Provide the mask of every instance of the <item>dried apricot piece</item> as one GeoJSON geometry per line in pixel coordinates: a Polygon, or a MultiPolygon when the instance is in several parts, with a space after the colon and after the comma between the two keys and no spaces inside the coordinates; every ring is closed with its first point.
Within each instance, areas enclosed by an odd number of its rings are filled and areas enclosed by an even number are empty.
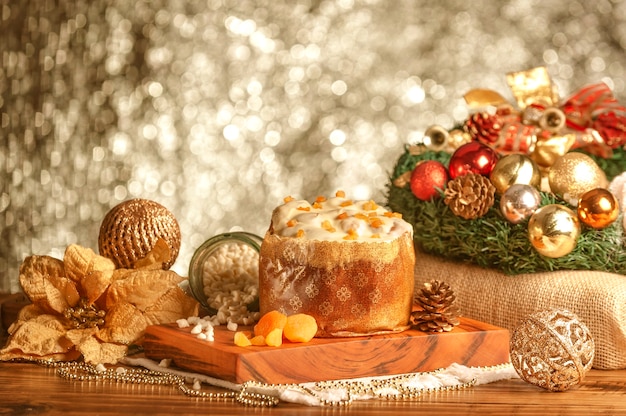
{"type": "Polygon", "coordinates": [[[282,331],[287,321],[287,316],[284,314],[276,310],[273,310],[266,313],[262,316],[254,327],[254,335],[261,335],[267,338],[268,334],[274,329],[278,328],[282,331]]]}
{"type": "Polygon", "coordinates": [[[234,334],[234,341],[235,345],[242,347],[246,347],[252,345],[251,341],[246,335],[244,332],[239,331],[234,334]]]}
{"type": "Polygon", "coordinates": [[[286,339],[292,342],[308,342],[313,339],[318,329],[317,322],[313,316],[301,313],[288,316],[286,324],[283,330],[283,334],[286,339]]]}
{"type": "Polygon", "coordinates": [[[257,335],[251,338],[250,339],[251,345],[257,346],[261,346],[266,345],[265,337],[262,335],[257,335]]]}
{"type": "Polygon", "coordinates": [[[274,328],[269,332],[265,338],[265,341],[266,345],[274,347],[278,347],[282,345],[283,330],[280,328],[274,328]]]}

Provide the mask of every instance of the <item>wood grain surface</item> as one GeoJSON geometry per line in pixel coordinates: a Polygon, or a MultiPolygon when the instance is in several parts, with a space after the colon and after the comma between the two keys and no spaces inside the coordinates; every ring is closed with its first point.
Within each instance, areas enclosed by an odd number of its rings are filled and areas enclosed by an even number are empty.
{"type": "MultiPolygon", "coordinates": [[[[184,396],[174,387],[138,385],[107,382],[90,382],[68,381],[56,376],[55,370],[25,363],[0,363],[0,414],[13,415],[131,415],[260,415],[369,415],[373,416],[424,415],[585,415],[601,414],[605,416],[626,414],[626,370],[603,371],[592,370],[581,385],[561,393],[551,393],[516,379],[496,382],[459,391],[427,393],[412,401],[392,401],[378,400],[355,402],[347,407],[311,407],[283,402],[274,408],[247,407],[228,401],[211,401],[184,396]]],[[[224,391],[211,388],[210,391],[224,391]]]]}
{"type": "Polygon", "coordinates": [[[238,383],[252,380],[270,383],[295,383],[372,376],[378,376],[435,370],[456,363],[472,366],[488,366],[509,362],[509,334],[507,330],[462,317],[461,324],[450,332],[438,333],[427,333],[415,330],[394,334],[347,338],[315,338],[307,343],[284,343],[279,347],[258,346],[238,347],[233,342],[234,333],[223,326],[215,327],[215,342],[200,340],[190,333],[190,328],[181,329],[173,325],[152,326],[147,329],[143,345],[146,356],[155,360],[170,359],[176,367],[238,383]]]}
{"type": "MultiPolygon", "coordinates": [[[[561,393],[551,393],[517,379],[508,380],[482,385],[459,391],[427,393],[412,401],[397,401],[375,400],[356,402],[347,407],[311,407],[283,402],[274,408],[246,407],[231,401],[214,401],[187,397],[171,386],[141,385],[93,381],[89,382],[69,381],[58,377],[55,370],[28,363],[0,362],[0,415],[62,415],[66,416],[99,415],[105,416],[127,414],[136,416],[187,415],[262,415],[276,416],[297,415],[352,415],[391,416],[420,414],[429,415],[559,415],[586,416],[597,414],[606,416],[626,414],[626,369],[609,371],[591,370],[581,384],[561,393]]],[[[220,393],[225,390],[204,386],[203,390],[220,393]]],[[[6,342],[6,333],[0,333],[0,346],[6,342]]]]}

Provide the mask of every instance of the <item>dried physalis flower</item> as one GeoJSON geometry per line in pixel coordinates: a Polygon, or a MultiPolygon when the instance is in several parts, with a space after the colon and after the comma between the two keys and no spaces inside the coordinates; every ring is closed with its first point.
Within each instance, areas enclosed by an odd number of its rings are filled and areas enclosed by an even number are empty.
{"type": "Polygon", "coordinates": [[[113,261],[105,257],[97,255],[92,249],[73,244],[67,247],[64,255],[63,262],[66,276],[74,281],[80,281],[86,276],[96,271],[111,271],[115,269],[113,261]]]}
{"type": "Polygon", "coordinates": [[[47,256],[30,256],[25,259],[20,267],[19,282],[33,304],[38,306],[47,313],[62,313],[67,307],[77,305],[80,295],[73,280],[65,278],[65,270],[63,262],[57,259],[47,256]]]}
{"type": "Polygon", "coordinates": [[[91,249],[75,245],[67,246],[63,261],[46,256],[29,256],[20,267],[20,284],[32,303],[21,310],[16,322],[9,329],[9,339],[6,345],[0,352],[0,360],[21,358],[28,359],[50,359],[60,361],[74,360],[82,356],[87,363],[117,363],[127,352],[128,346],[139,341],[148,325],[174,322],[178,319],[197,314],[198,304],[179,287],[183,278],[174,272],[152,267],[163,262],[163,257],[168,255],[161,245],[157,243],[154,253],[150,253],[142,264],[142,269],[115,269],[111,260],[98,255],[91,249]]]}

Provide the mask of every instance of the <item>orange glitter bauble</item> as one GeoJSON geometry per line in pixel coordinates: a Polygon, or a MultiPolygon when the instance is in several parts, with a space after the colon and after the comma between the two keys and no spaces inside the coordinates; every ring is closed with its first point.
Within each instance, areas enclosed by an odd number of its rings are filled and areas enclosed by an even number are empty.
{"type": "Polygon", "coordinates": [[[577,210],[578,216],[581,221],[588,226],[597,229],[605,228],[614,222],[618,218],[619,212],[619,204],[615,196],[609,190],[602,188],[597,188],[586,192],[581,197],[578,203],[577,210]]]}
{"type": "Polygon", "coordinates": [[[106,215],[101,225],[98,240],[99,251],[102,256],[110,258],[115,264],[117,268],[132,268],[137,261],[144,258],[153,249],[159,238],[164,239],[170,249],[170,260],[163,263],[162,268],[166,270],[172,266],[178,255],[181,243],[181,234],[179,225],[173,214],[163,206],[153,201],[145,199],[133,199],[121,203],[111,209],[106,215]]]}

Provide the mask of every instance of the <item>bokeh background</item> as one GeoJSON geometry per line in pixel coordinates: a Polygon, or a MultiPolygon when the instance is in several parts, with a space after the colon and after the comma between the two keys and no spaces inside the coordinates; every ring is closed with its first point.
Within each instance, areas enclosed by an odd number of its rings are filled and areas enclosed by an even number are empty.
{"type": "Polygon", "coordinates": [[[406,143],[419,143],[425,130],[435,123],[450,129],[470,112],[461,96],[472,88],[490,88],[510,99],[505,73],[545,65],[563,97],[587,83],[605,81],[623,103],[625,96],[626,2],[611,0],[428,1],[406,0],[0,0],[0,292],[19,292],[18,269],[25,255],[46,254],[61,258],[67,244],[77,243],[97,250],[98,229],[105,214],[118,203],[133,198],[149,198],[167,207],[178,219],[182,233],[181,251],[173,269],[185,276],[193,251],[210,236],[235,229],[264,234],[273,208],[287,195],[310,199],[342,189],[353,199],[372,199],[384,203],[389,174],[406,143]]]}

